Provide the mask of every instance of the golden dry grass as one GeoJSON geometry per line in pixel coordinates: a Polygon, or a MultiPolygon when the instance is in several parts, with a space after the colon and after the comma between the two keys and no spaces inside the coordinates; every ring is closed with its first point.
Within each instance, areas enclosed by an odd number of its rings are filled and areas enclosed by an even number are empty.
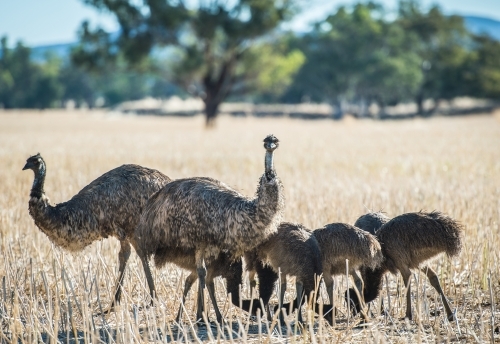
{"type": "MultiPolygon", "coordinates": [[[[102,340],[122,342],[171,340],[171,336],[195,339],[197,327],[189,324],[179,329],[172,324],[179,301],[183,279],[187,274],[172,265],[155,273],[159,302],[156,308],[138,309],[148,299],[142,269],[134,254],[129,264],[125,284],[125,301],[120,310],[110,316],[91,316],[109,304],[117,271],[118,240],[112,238],[95,243],[81,253],[72,255],[53,247],[45,235],[36,228],[26,209],[33,176],[30,171],[20,171],[29,155],[41,152],[48,166],[45,190],[54,204],[67,200],[96,177],[121,164],[134,163],[158,169],[172,178],[208,176],[221,180],[246,194],[253,194],[263,169],[262,139],[272,132],[282,141],[274,163],[286,190],[286,220],[300,222],[312,229],[333,222],[352,222],[369,210],[383,210],[391,217],[406,212],[439,209],[465,224],[464,248],[460,256],[452,259],[442,257],[432,263],[438,270],[444,290],[457,310],[458,322],[448,323],[442,314],[436,317],[429,315],[436,307],[443,309],[439,298],[422,274],[415,273],[412,291],[417,320],[409,324],[399,319],[404,316],[404,289],[399,277],[389,276],[390,285],[382,294],[387,305],[387,289],[391,299],[390,317],[376,316],[364,329],[354,328],[360,318],[345,319],[346,310],[341,298],[347,280],[343,277],[337,277],[337,304],[341,310],[334,328],[318,320],[300,335],[248,334],[257,332],[256,322],[228,304],[222,281],[217,282],[219,300],[228,320],[235,322],[232,335],[237,341],[362,342],[432,342],[439,341],[482,342],[500,338],[492,330],[500,321],[496,306],[500,297],[499,273],[500,263],[500,117],[493,116],[386,122],[345,120],[340,122],[221,117],[215,130],[204,130],[202,117],[187,118],[120,117],[97,112],[0,112],[0,278],[1,343],[16,337],[25,342],[65,340],[78,336],[82,342],[102,340]]],[[[192,319],[194,315],[194,290],[187,304],[187,315],[192,319]]],[[[211,331],[197,332],[202,338],[210,340],[211,331]]]]}

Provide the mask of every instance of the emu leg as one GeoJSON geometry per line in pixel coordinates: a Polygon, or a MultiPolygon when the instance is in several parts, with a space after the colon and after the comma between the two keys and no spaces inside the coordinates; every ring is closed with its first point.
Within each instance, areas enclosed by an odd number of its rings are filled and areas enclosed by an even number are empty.
{"type": "Polygon", "coordinates": [[[403,268],[405,269],[400,269],[400,271],[402,275],[405,286],[407,289],[406,299],[407,303],[406,307],[406,316],[404,316],[410,320],[412,320],[411,298],[411,271],[407,268],[403,268]]]}
{"type": "Polygon", "coordinates": [[[297,292],[296,301],[296,306],[298,314],[298,321],[301,323],[303,323],[302,312],[302,307],[301,307],[304,296],[304,290],[303,283],[301,282],[296,282],[296,294],[297,292]]]}
{"type": "Polygon", "coordinates": [[[141,260],[146,277],[148,285],[150,291],[151,301],[151,305],[153,305],[153,303],[156,297],[156,293],[153,279],[148,259],[142,253],[142,252],[136,250],[141,260]]]}
{"type": "Polygon", "coordinates": [[[329,301],[333,308],[333,296],[334,284],[334,280],[332,276],[328,274],[323,276],[324,281],[328,296],[329,301]]]}
{"type": "Polygon", "coordinates": [[[279,302],[279,314],[280,324],[283,325],[285,324],[283,311],[282,309],[283,307],[284,297],[286,290],[287,285],[286,282],[286,275],[284,281],[281,281],[280,293],[279,302]]]}
{"type": "Polygon", "coordinates": [[[121,247],[119,253],[119,275],[116,284],[114,300],[112,303],[108,312],[110,312],[114,310],[115,305],[119,303],[121,299],[122,287],[125,271],[126,265],[130,256],[131,252],[131,244],[127,241],[120,241],[121,247]]]}
{"type": "Polygon", "coordinates": [[[176,323],[180,323],[182,315],[183,310],[183,306],[185,303],[186,297],[192,286],[198,277],[193,271],[186,279],[185,281],[183,295],[181,303],[179,307],[178,314],[176,318],[176,323]]]}
{"type": "Polygon", "coordinates": [[[323,274],[323,278],[325,285],[328,297],[330,304],[330,306],[324,306],[323,309],[323,315],[326,320],[331,324],[333,324],[333,320],[335,309],[333,303],[334,298],[333,297],[334,285],[334,281],[333,277],[329,274],[323,274]]]}
{"type": "Polygon", "coordinates": [[[216,314],[216,318],[218,323],[221,324],[223,319],[217,304],[217,300],[216,300],[214,283],[213,279],[209,279],[208,283],[207,284],[207,289],[210,297],[216,314]]]}
{"type": "Polygon", "coordinates": [[[253,298],[253,293],[256,286],[255,276],[257,271],[253,270],[249,272],[250,291],[250,298],[253,298]]]}
{"type": "Polygon", "coordinates": [[[446,311],[448,320],[454,320],[454,315],[448,303],[446,296],[445,296],[440,284],[437,274],[429,267],[424,267],[420,270],[426,273],[426,274],[431,284],[441,296],[444,307],[446,311]]]}
{"type": "Polygon", "coordinates": [[[355,270],[353,272],[352,270],[351,276],[352,276],[356,287],[361,297],[363,298],[364,284],[363,280],[359,272],[360,271],[355,270]]]}
{"type": "Polygon", "coordinates": [[[204,247],[201,249],[196,251],[196,265],[199,282],[198,298],[197,307],[197,321],[203,319],[202,314],[204,310],[204,289],[206,285],[206,279],[207,271],[205,266],[204,257],[204,253],[205,249],[204,247]]]}
{"type": "Polygon", "coordinates": [[[355,306],[352,302],[351,305],[351,312],[356,313],[357,313],[361,312],[364,307],[365,303],[364,302],[364,283],[358,271],[354,270],[355,271],[351,271],[351,276],[353,277],[355,288],[355,292],[354,290],[355,294],[357,289],[358,304],[356,305],[355,306]]]}

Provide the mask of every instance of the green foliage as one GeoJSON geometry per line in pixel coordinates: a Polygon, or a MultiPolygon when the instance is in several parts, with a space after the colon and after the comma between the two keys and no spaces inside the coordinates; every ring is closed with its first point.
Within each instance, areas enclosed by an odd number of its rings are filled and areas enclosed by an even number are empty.
{"type": "Polygon", "coordinates": [[[424,99],[446,100],[465,95],[472,95],[478,97],[499,98],[499,82],[500,56],[498,52],[499,42],[486,37],[473,37],[465,28],[461,17],[444,15],[436,5],[427,11],[422,10],[418,1],[400,0],[398,16],[393,20],[387,20],[382,7],[373,3],[359,3],[351,7],[340,7],[324,21],[316,24],[314,31],[301,38],[296,38],[293,44],[304,52],[307,60],[282,99],[289,102],[304,98],[316,101],[327,101],[340,106],[344,102],[376,102],[382,106],[415,99],[419,107],[419,112],[424,113],[423,104],[424,99]]]}
{"type": "Polygon", "coordinates": [[[207,118],[207,124],[211,124],[217,113],[219,105],[231,93],[234,85],[243,82],[243,74],[239,74],[236,81],[236,70],[249,50],[254,40],[267,34],[292,15],[295,7],[295,0],[252,0],[199,2],[197,8],[188,8],[183,1],[163,0],[150,0],[142,2],[119,0],[84,0],[84,2],[100,10],[108,11],[116,16],[121,28],[120,36],[114,40],[104,37],[102,29],[90,30],[88,24],[84,23],[81,32],[81,45],[75,52],[73,60],[80,65],[92,68],[104,66],[121,53],[129,62],[136,64],[148,55],[154,47],[172,45],[176,46],[181,52],[181,59],[176,62],[173,78],[188,91],[202,97],[205,103],[205,111],[207,118]]]}
{"type": "Polygon", "coordinates": [[[70,62],[47,54],[44,62],[34,62],[30,57],[30,49],[19,42],[14,48],[8,48],[7,37],[0,41],[0,105],[7,108],[19,107],[40,108],[59,106],[70,100],[93,107],[99,98],[107,106],[148,96],[161,97],[189,94],[203,98],[208,124],[212,123],[221,102],[228,99],[264,102],[298,102],[302,100],[325,101],[337,105],[341,113],[343,103],[369,104],[376,101],[381,107],[407,101],[416,101],[422,114],[431,113],[423,108],[424,99],[446,100],[465,95],[482,98],[500,99],[500,42],[486,36],[475,36],[466,31],[461,17],[444,15],[436,5],[424,11],[417,0],[400,0],[397,17],[389,20],[382,6],[371,2],[340,7],[323,21],[316,24],[310,33],[303,35],[275,32],[276,28],[296,12],[298,0],[264,0],[204,1],[198,6],[189,7],[179,0],[81,0],[97,9],[114,14],[120,24],[120,33],[112,34],[83,22],[80,32],[80,43],[73,49],[70,62]]]}
{"type": "Polygon", "coordinates": [[[410,35],[414,35],[418,38],[413,49],[421,58],[423,65],[424,78],[416,95],[416,100],[419,106],[419,112],[423,113],[422,101],[426,98],[438,100],[443,99],[451,99],[455,97],[465,95],[464,78],[464,64],[467,60],[468,53],[467,44],[470,37],[464,25],[462,18],[455,15],[447,16],[442,13],[438,6],[433,6],[427,13],[421,10],[418,0],[402,0],[399,5],[399,16],[395,24],[399,25],[410,35]]]}
{"type": "Polygon", "coordinates": [[[61,85],[57,82],[57,77],[59,69],[59,61],[53,57],[48,57],[46,65],[38,65],[30,60],[30,50],[19,42],[14,49],[9,49],[7,38],[3,37],[1,41],[0,80],[0,104],[6,108],[45,108],[53,106],[56,101],[60,98],[62,91],[61,85]]]}
{"type": "Polygon", "coordinates": [[[120,55],[115,57],[113,63],[108,63],[107,67],[98,72],[96,68],[92,72],[49,54],[43,62],[33,62],[30,58],[30,49],[19,43],[12,49],[8,48],[7,39],[3,38],[1,42],[0,61],[0,106],[7,108],[46,108],[60,106],[70,99],[78,105],[94,106],[97,99],[104,99],[104,105],[111,106],[127,100],[135,100],[151,95],[162,97],[180,93],[177,88],[165,80],[165,70],[159,63],[149,59],[145,59],[132,70],[120,55]]]}
{"type": "Polygon", "coordinates": [[[241,84],[236,84],[233,88],[233,96],[236,97],[246,94],[251,95],[256,101],[265,101],[269,102],[278,101],[292,83],[296,74],[305,61],[305,56],[298,48],[290,49],[285,39],[277,42],[256,44],[250,48],[243,58],[241,63],[235,74],[235,79],[243,80],[241,84]]]}
{"type": "Polygon", "coordinates": [[[380,6],[373,3],[355,5],[352,9],[341,7],[322,23],[318,23],[315,30],[299,43],[306,55],[307,61],[299,73],[289,94],[339,104],[343,101],[354,101],[359,100],[376,101],[382,104],[399,102],[410,98],[417,88],[422,79],[419,57],[411,48],[412,37],[408,38],[402,28],[384,20],[383,12],[380,6]]]}
{"type": "Polygon", "coordinates": [[[468,57],[465,66],[466,93],[472,96],[496,99],[500,99],[500,42],[486,36],[476,36],[474,39],[474,51],[468,57]]]}

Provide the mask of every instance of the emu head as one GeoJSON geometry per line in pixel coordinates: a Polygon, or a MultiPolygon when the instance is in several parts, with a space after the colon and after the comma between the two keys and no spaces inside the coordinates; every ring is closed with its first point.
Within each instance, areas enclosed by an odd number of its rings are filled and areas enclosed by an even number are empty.
{"type": "Polygon", "coordinates": [[[267,136],[264,140],[264,148],[266,149],[265,166],[265,174],[268,181],[270,181],[274,179],[276,175],[273,164],[273,153],[275,149],[279,147],[279,141],[273,134],[267,136]]]}
{"type": "Polygon", "coordinates": [[[264,140],[264,147],[266,150],[266,151],[271,153],[272,152],[279,146],[279,141],[274,135],[270,134],[264,140]]]}
{"type": "Polygon", "coordinates": [[[28,158],[25,165],[22,170],[32,169],[35,173],[40,170],[45,168],[44,164],[45,165],[44,161],[39,152],[37,154],[28,158]]]}

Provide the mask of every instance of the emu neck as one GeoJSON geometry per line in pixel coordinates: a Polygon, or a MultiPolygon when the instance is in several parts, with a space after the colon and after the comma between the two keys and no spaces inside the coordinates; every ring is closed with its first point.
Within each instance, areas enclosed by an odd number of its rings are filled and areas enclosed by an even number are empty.
{"type": "Polygon", "coordinates": [[[274,172],[273,155],[273,151],[266,151],[265,160],[265,171],[267,179],[270,180],[274,177],[274,172]]]}
{"type": "Polygon", "coordinates": [[[34,181],[32,187],[30,194],[30,197],[34,197],[40,199],[44,193],[44,185],[46,173],[46,168],[44,164],[41,164],[40,168],[38,170],[34,171],[35,175],[34,181]]]}
{"type": "Polygon", "coordinates": [[[382,263],[382,266],[373,270],[371,269],[366,269],[363,277],[364,281],[364,296],[365,302],[370,302],[377,298],[379,294],[381,289],[382,281],[384,274],[389,270],[382,263]]]}

